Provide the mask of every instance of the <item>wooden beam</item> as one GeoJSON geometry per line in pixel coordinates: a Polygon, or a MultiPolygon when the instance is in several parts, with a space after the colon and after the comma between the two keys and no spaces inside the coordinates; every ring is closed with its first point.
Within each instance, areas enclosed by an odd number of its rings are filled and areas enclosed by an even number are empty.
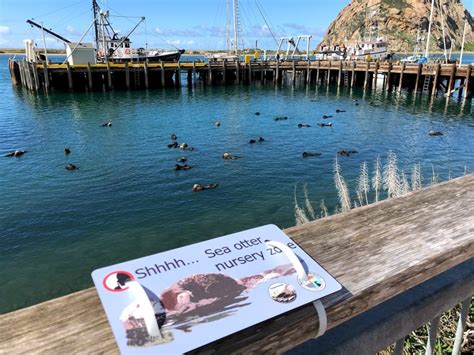
{"type": "Polygon", "coordinates": [[[331,62],[329,59],[329,66],[326,72],[327,74],[326,81],[326,85],[329,85],[330,84],[331,70],[331,62]]]}
{"type": "Polygon", "coordinates": [[[366,90],[368,86],[369,78],[368,79],[369,75],[369,72],[370,62],[367,61],[366,64],[365,76],[364,81],[364,90],[366,90]]]}
{"type": "Polygon", "coordinates": [[[222,79],[223,85],[226,85],[227,80],[226,79],[226,70],[227,72],[226,65],[226,61],[225,58],[222,62],[222,68],[223,74],[222,79]]]}
{"type": "MultiPolygon", "coordinates": [[[[344,290],[334,296],[324,299],[328,317],[328,329],[332,328],[456,266],[474,256],[474,173],[396,198],[383,201],[285,230],[285,232],[313,257],[344,286],[344,290]]],[[[0,353],[118,353],[116,345],[95,289],[91,288],[34,306],[0,316],[0,353]]],[[[313,305],[308,305],[234,334],[201,348],[199,352],[216,353],[280,353],[314,337],[319,326],[313,305]]]]}
{"type": "Polygon", "coordinates": [[[147,59],[144,63],[144,74],[145,84],[145,88],[147,89],[149,88],[149,84],[148,67],[148,63],[147,59]]]}
{"type": "Polygon", "coordinates": [[[356,65],[356,61],[353,61],[352,63],[352,67],[351,82],[350,87],[352,88],[354,85],[356,81],[356,70],[355,72],[356,65]]]}
{"type": "Polygon", "coordinates": [[[437,64],[435,68],[434,78],[432,90],[432,96],[436,96],[438,83],[438,79],[441,68],[441,64],[437,64]]]}
{"type": "Polygon", "coordinates": [[[108,88],[109,90],[113,89],[112,76],[110,67],[110,63],[108,61],[107,64],[107,78],[108,88]]]}
{"type": "Polygon", "coordinates": [[[163,61],[160,61],[160,66],[161,70],[160,75],[161,73],[161,84],[162,88],[164,88],[166,84],[165,81],[165,69],[163,61]]]}
{"type": "Polygon", "coordinates": [[[319,85],[320,83],[319,84],[320,74],[320,60],[318,60],[317,63],[316,81],[316,84],[319,85]]]}
{"type": "Polygon", "coordinates": [[[402,63],[402,67],[401,69],[399,83],[398,92],[401,92],[403,82],[403,78],[406,65],[406,63],[404,62],[402,63]]]}
{"type": "Polygon", "coordinates": [[[471,95],[470,90],[470,86],[469,86],[471,78],[472,68],[472,64],[469,64],[467,68],[466,76],[464,80],[464,87],[463,94],[463,98],[466,98],[470,96],[471,95]]]}
{"type": "MultiPolygon", "coordinates": [[[[89,62],[87,64],[87,73],[88,83],[88,87],[91,91],[93,88],[93,83],[91,70],[91,66],[89,62]]],[[[126,69],[128,69],[128,64],[127,62],[126,69]]],[[[128,70],[127,73],[128,75],[128,70]]],[[[127,87],[128,89],[128,84],[127,87]]]]}
{"type": "Polygon", "coordinates": [[[130,87],[130,76],[129,63],[127,62],[125,62],[125,77],[126,87],[129,91],[130,87]]]}
{"type": "Polygon", "coordinates": [[[68,85],[69,90],[72,91],[73,89],[73,84],[72,73],[71,68],[69,62],[66,62],[67,69],[68,85]]]}
{"type": "Polygon", "coordinates": [[[34,81],[35,91],[38,92],[40,87],[39,82],[38,73],[36,63],[30,63],[32,71],[33,71],[33,75],[34,81]]]}
{"type": "Polygon", "coordinates": [[[311,74],[310,61],[308,58],[307,62],[306,77],[306,83],[309,84],[310,84],[311,78],[311,74]]]}
{"type": "Polygon", "coordinates": [[[339,61],[338,78],[338,82],[337,84],[339,88],[341,86],[342,72],[342,64],[344,63],[341,61],[343,60],[339,61]]]}
{"type": "Polygon", "coordinates": [[[292,64],[292,71],[293,69],[292,76],[292,84],[294,87],[296,80],[296,63],[295,59],[293,59],[292,64]]]}
{"type": "Polygon", "coordinates": [[[445,94],[449,97],[451,96],[451,92],[453,89],[456,70],[457,65],[455,64],[451,64],[451,69],[449,81],[447,89],[445,94]]]}
{"type": "Polygon", "coordinates": [[[388,67],[387,78],[386,82],[387,90],[390,91],[391,87],[391,73],[393,66],[391,62],[389,62],[388,67]]]}
{"type": "Polygon", "coordinates": [[[417,94],[419,83],[420,78],[422,71],[423,64],[419,63],[418,65],[417,74],[415,81],[415,85],[414,90],[415,95],[417,94]]]}
{"type": "MultiPolygon", "coordinates": [[[[235,63],[236,67],[236,81],[238,85],[240,82],[240,62],[238,58],[235,63]]],[[[278,62],[277,64],[277,73],[278,71],[278,62]]],[[[277,78],[278,80],[278,75],[277,78]]]]}
{"type": "Polygon", "coordinates": [[[376,88],[378,72],[379,68],[379,59],[377,59],[375,63],[375,66],[373,79],[372,86],[374,89],[376,88]]]}
{"type": "Polygon", "coordinates": [[[175,87],[181,87],[181,66],[179,61],[178,64],[175,74],[175,87]]]}

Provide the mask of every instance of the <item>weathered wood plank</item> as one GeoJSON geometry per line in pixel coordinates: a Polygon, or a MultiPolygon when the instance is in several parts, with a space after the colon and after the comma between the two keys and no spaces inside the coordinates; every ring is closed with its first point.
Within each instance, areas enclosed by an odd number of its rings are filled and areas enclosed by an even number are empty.
{"type": "MultiPolygon", "coordinates": [[[[329,329],[449,269],[474,256],[474,173],[427,189],[411,193],[399,198],[384,201],[286,230],[290,236],[343,284],[345,291],[324,301],[327,306],[329,329]]],[[[0,316],[0,352],[13,353],[31,352],[40,353],[118,353],[117,349],[98,298],[94,289],[88,289],[64,297],[0,316]]],[[[281,353],[313,337],[318,325],[314,309],[309,305],[230,336],[200,349],[207,353],[264,353],[281,353]]]]}

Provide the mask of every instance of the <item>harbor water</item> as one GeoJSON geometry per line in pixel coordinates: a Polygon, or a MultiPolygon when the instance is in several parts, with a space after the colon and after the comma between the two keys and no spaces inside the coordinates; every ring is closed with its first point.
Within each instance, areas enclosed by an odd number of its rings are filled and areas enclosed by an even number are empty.
{"type": "Polygon", "coordinates": [[[397,155],[399,168],[409,175],[414,164],[420,163],[426,185],[430,184],[434,172],[440,182],[474,170],[474,118],[472,101],[414,96],[409,93],[386,93],[310,86],[282,87],[276,88],[272,85],[201,87],[144,91],[33,94],[11,85],[6,56],[0,56],[0,267],[5,272],[0,289],[0,314],[92,286],[90,273],[97,268],[269,223],[285,228],[295,224],[294,207],[295,186],[299,204],[304,205],[303,188],[306,184],[309,199],[318,214],[321,199],[332,214],[339,208],[334,181],[334,162],[338,150],[355,150],[355,155],[337,157],[354,201],[360,165],[366,160],[371,175],[377,155],[385,163],[389,150],[397,155]],[[194,183],[219,183],[218,188],[197,193],[191,191],[194,183]],[[180,143],[186,142],[194,151],[168,148],[172,132],[180,143]],[[187,157],[191,170],[176,172],[173,168],[180,156],[187,157]],[[2,156],[16,149],[26,150],[20,158],[2,156]],[[222,160],[224,151],[240,156],[238,160],[222,160]],[[303,151],[320,152],[322,156],[302,158],[303,151]],[[77,164],[78,170],[69,171],[64,168],[69,163],[77,164]],[[263,143],[249,144],[249,139],[265,138],[263,143]],[[429,136],[429,130],[442,131],[442,136],[429,136]],[[319,127],[322,122],[331,122],[333,127],[319,127]],[[287,116],[288,120],[274,121],[276,116],[287,116]],[[112,121],[112,127],[101,127],[107,121],[112,121]],[[300,122],[312,127],[297,128],[300,122]],[[66,147],[70,148],[71,154],[63,154],[66,147]]]}

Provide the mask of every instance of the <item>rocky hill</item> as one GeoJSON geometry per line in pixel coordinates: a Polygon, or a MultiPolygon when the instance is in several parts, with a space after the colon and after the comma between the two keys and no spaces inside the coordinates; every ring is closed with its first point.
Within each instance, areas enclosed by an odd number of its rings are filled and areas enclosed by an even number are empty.
{"type": "MultiPolygon", "coordinates": [[[[381,36],[388,38],[390,43],[390,50],[396,52],[412,52],[417,41],[417,33],[420,33],[419,47],[425,47],[430,14],[431,0],[352,0],[338,15],[330,25],[322,43],[331,45],[355,43],[363,38],[381,36]]],[[[472,50],[474,43],[474,21],[471,15],[465,8],[460,0],[435,0],[435,10],[433,15],[432,32],[430,43],[431,50],[442,50],[446,40],[446,47],[450,49],[450,41],[454,50],[460,50],[465,20],[466,17],[468,21],[466,36],[467,47],[472,50]],[[443,41],[443,22],[445,42],[443,41]]]]}

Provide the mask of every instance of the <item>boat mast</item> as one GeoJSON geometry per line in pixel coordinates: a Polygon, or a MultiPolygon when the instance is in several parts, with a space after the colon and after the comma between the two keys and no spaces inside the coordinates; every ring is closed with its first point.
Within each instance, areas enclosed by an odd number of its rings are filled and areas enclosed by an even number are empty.
{"type": "Polygon", "coordinates": [[[234,30],[234,49],[236,56],[238,53],[238,29],[237,12],[238,0],[233,0],[233,12],[234,30]]]}
{"type": "Polygon", "coordinates": [[[436,0],[432,0],[431,5],[430,15],[428,31],[426,47],[425,53],[425,57],[428,58],[429,52],[429,48],[431,33],[432,24],[434,8],[434,1],[436,0]]]}
{"type": "Polygon", "coordinates": [[[230,8],[230,0],[226,0],[226,28],[225,32],[226,36],[226,49],[229,53],[231,49],[230,40],[230,29],[231,25],[230,8]]]}
{"type": "Polygon", "coordinates": [[[97,20],[98,22],[100,8],[99,8],[97,3],[96,0],[92,0],[93,14],[94,25],[95,35],[95,39],[97,51],[99,49],[100,43],[99,32],[98,25],[97,20]]]}
{"type": "Polygon", "coordinates": [[[466,32],[468,23],[467,16],[465,18],[465,22],[464,27],[462,40],[461,47],[461,51],[460,55],[459,64],[462,65],[463,57],[464,48],[465,42],[466,32]]]}

